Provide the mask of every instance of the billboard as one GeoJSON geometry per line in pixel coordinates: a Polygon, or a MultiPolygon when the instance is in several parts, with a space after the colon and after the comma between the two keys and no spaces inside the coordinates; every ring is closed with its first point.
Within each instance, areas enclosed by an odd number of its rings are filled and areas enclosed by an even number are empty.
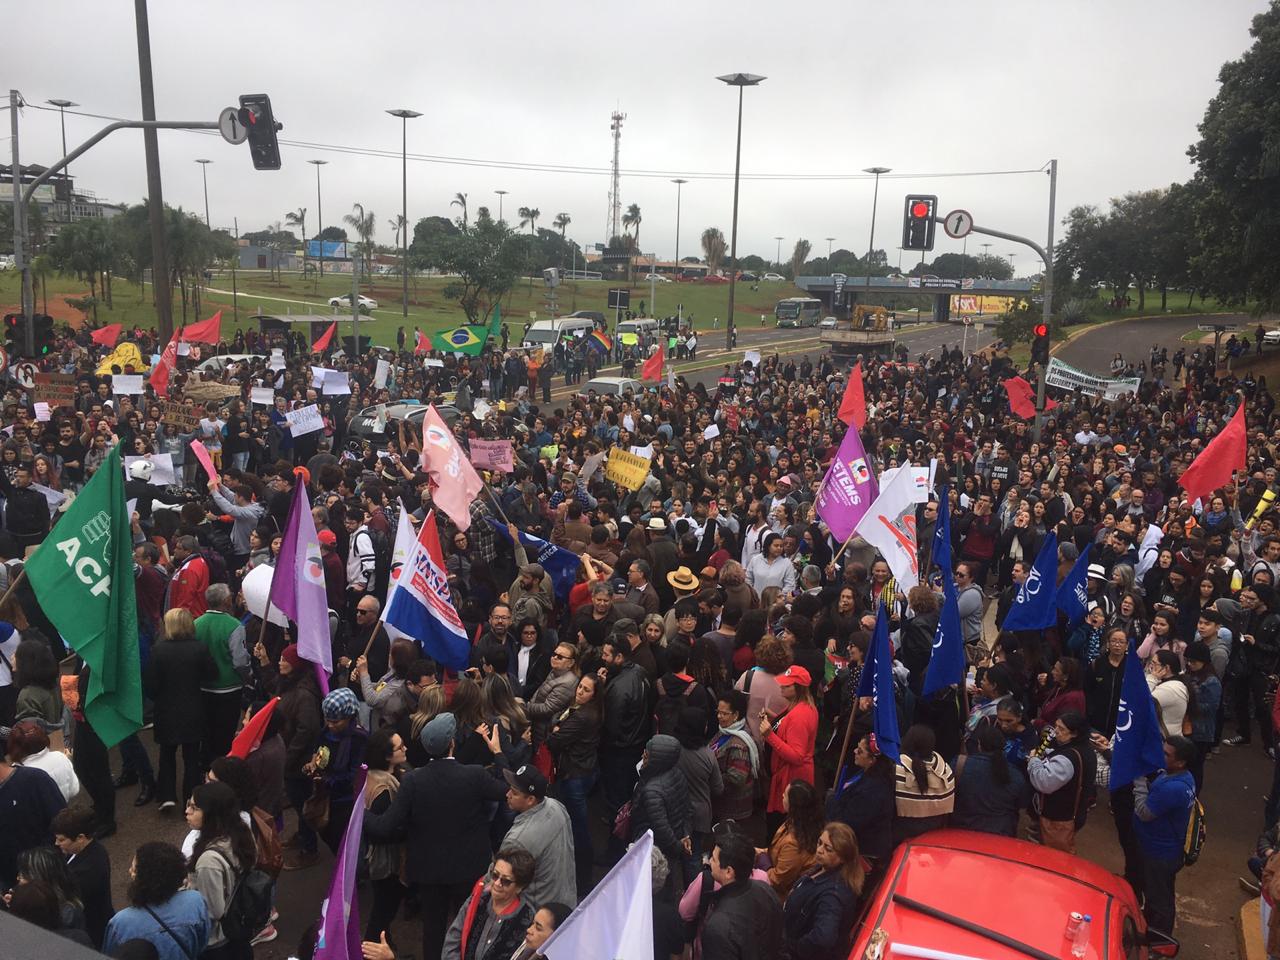
{"type": "Polygon", "coordinates": [[[350,260],[346,240],[341,242],[309,240],[307,244],[307,256],[314,259],[337,260],[350,260]]]}
{"type": "Polygon", "coordinates": [[[1015,299],[1011,297],[965,294],[951,295],[951,314],[976,314],[981,315],[1002,314],[1011,309],[1015,299]]]}

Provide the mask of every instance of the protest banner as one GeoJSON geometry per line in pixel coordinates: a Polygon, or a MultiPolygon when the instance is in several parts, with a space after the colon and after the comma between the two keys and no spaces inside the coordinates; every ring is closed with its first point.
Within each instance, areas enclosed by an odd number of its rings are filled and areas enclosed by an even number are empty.
{"type": "Polygon", "coordinates": [[[316,431],[323,430],[324,426],[323,418],[317,405],[313,404],[287,412],[286,417],[292,436],[296,438],[316,431]]]}
{"type": "Polygon", "coordinates": [[[76,382],[74,377],[69,375],[46,373],[38,373],[34,375],[33,400],[48,402],[51,408],[74,405],[76,394],[76,382]]]}
{"type": "Polygon", "coordinates": [[[1142,378],[1107,378],[1094,375],[1065,363],[1055,357],[1050,359],[1045,376],[1045,385],[1071,391],[1079,390],[1086,394],[1109,401],[1119,400],[1123,395],[1136,393],[1141,386],[1142,378]]]}
{"type": "Polygon", "coordinates": [[[605,477],[630,490],[638,490],[643,484],[649,473],[650,463],[646,458],[616,448],[610,451],[605,467],[605,477]]]}
{"type": "Polygon", "coordinates": [[[183,433],[194,432],[199,426],[200,415],[192,405],[173,402],[163,402],[161,406],[161,421],[164,425],[173,427],[183,433]]]}
{"type": "Polygon", "coordinates": [[[513,451],[510,440],[487,441],[483,440],[470,440],[470,458],[473,466],[479,469],[512,473],[514,469],[513,451]]]}
{"type": "Polygon", "coordinates": [[[139,374],[117,374],[112,376],[112,392],[116,395],[141,395],[144,391],[143,376],[139,374]]]}
{"type": "Polygon", "coordinates": [[[251,403],[270,407],[274,405],[275,393],[273,387],[251,387],[251,403]]]}

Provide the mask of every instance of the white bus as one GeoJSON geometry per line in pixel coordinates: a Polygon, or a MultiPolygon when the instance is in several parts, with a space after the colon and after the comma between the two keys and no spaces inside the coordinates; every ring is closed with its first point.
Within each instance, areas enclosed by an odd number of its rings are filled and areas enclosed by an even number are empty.
{"type": "Polygon", "coordinates": [[[778,327],[817,327],[823,315],[823,306],[820,300],[813,298],[806,298],[797,297],[780,300],[774,309],[778,327]]]}

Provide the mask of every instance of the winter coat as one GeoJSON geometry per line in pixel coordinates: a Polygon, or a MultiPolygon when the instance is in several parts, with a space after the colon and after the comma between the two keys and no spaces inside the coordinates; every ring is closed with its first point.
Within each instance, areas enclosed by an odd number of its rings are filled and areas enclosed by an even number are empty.
{"type": "Polygon", "coordinates": [[[723,793],[724,785],[717,759],[708,746],[697,749],[682,749],[677,766],[685,776],[688,787],[690,802],[690,829],[694,832],[709,834],[713,823],[712,808],[713,798],[723,793]]]}
{"type": "Polygon", "coordinates": [[[640,770],[639,779],[632,798],[630,840],[635,840],[651,829],[654,835],[654,842],[671,861],[683,855],[682,839],[690,835],[690,807],[687,781],[678,766],[681,750],[679,742],[674,737],[659,735],[650,739],[646,745],[648,760],[640,770]]]}
{"type": "Polygon", "coordinates": [[[828,801],[826,810],[828,819],[845,823],[853,829],[858,840],[859,849],[863,856],[883,861],[892,853],[892,827],[895,814],[895,790],[893,780],[861,773],[849,782],[842,792],[828,801]]]}
{"type": "Polygon", "coordinates": [[[914,616],[903,622],[900,632],[900,646],[898,658],[910,672],[910,685],[913,691],[919,694],[922,687],[924,677],[931,655],[939,618],[938,611],[927,614],[914,616]]]}
{"type": "Polygon", "coordinates": [[[771,865],[767,873],[769,883],[779,898],[785,900],[799,876],[812,865],[815,855],[815,850],[806,850],[801,848],[789,819],[775,831],[768,848],[769,861],[771,865]]]}
{"type": "Polygon", "coordinates": [[[144,673],[144,688],[154,702],[154,735],[157,744],[166,745],[197,742],[202,738],[204,719],[201,687],[217,678],[217,668],[206,646],[194,638],[188,639],[174,639],[162,640],[154,645],[144,673]]]}
{"type": "Polygon", "coordinates": [[[570,669],[557,673],[554,669],[539,685],[525,705],[525,712],[532,725],[532,741],[535,749],[546,740],[554,719],[562,713],[573,701],[578,678],[570,669]]]}
{"type": "Polygon", "coordinates": [[[302,768],[311,758],[323,727],[319,688],[313,671],[306,665],[293,670],[289,675],[280,677],[278,691],[280,699],[275,712],[282,722],[280,732],[285,744],[284,777],[289,778],[303,777],[302,768]]]}
{"type": "Polygon", "coordinates": [[[844,880],[840,871],[820,870],[807,872],[799,878],[784,903],[784,921],[785,939],[783,956],[789,960],[842,960],[848,953],[848,939],[856,914],[858,897],[844,880]]]}
{"type": "Polygon", "coordinates": [[[553,723],[545,741],[557,764],[557,778],[563,780],[592,774],[597,769],[601,730],[601,717],[598,706],[582,709],[572,706],[553,723]]]}
{"type": "Polygon", "coordinates": [[[782,955],[784,921],[781,903],[769,884],[746,878],[713,892],[699,938],[702,956],[708,960],[772,960],[782,955]]]}
{"type": "Polygon", "coordinates": [[[1008,764],[1009,783],[1001,784],[994,779],[991,756],[980,753],[965,755],[956,783],[955,806],[950,825],[954,827],[1015,837],[1020,812],[1030,801],[1030,789],[1023,772],[1008,764]]]}
{"type": "Polygon", "coordinates": [[[783,793],[794,780],[803,780],[811,785],[814,781],[814,751],[818,725],[817,709],[809,703],[798,702],[778,720],[777,727],[764,738],[771,750],[771,775],[767,811],[783,812],[783,793]]]}
{"type": "Polygon", "coordinates": [[[637,663],[630,661],[622,666],[617,673],[610,677],[604,695],[605,713],[602,743],[611,748],[633,748],[642,746],[648,738],[651,718],[650,683],[646,672],[637,663]]]}

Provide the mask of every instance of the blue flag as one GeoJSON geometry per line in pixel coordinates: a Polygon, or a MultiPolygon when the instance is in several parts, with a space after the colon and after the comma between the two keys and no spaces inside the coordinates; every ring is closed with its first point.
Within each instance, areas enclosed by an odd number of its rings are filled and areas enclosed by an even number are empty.
{"type": "Polygon", "coordinates": [[[1114,791],[1131,783],[1138,777],[1163,769],[1165,762],[1162,730],[1156,714],[1155,702],[1149,690],[1137,650],[1135,641],[1131,639],[1124,667],[1116,725],[1112,746],[1110,790],[1114,791]]]}
{"type": "Polygon", "coordinates": [[[889,634],[887,609],[882,601],[877,612],[877,621],[861,676],[857,696],[869,696],[873,697],[872,724],[878,750],[896,763],[900,758],[900,742],[893,672],[893,657],[889,634]]]}
{"type": "Polygon", "coordinates": [[[944,583],[952,567],[951,546],[951,533],[949,515],[949,487],[944,484],[939,490],[939,497],[937,515],[931,554],[931,562],[944,570],[944,583]]]}
{"type": "Polygon", "coordinates": [[[1056,625],[1057,615],[1054,600],[1056,591],[1058,562],[1056,533],[1049,532],[1035,562],[1019,590],[1016,598],[1001,626],[1001,630],[1041,630],[1056,625]]]}
{"type": "Polygon", "coordinates": [[[1066,616],[1070,627],[1075,627],[1083,620],[1087,612],[1087,573],[1090,560],[1090,552],[1092,544],[1087,544],[1070,571],[1059,587],[1055,604],[1066,616]]]}
{"type": "MultiPolygon", "coordinates": [[[[578,556],[570,551],[519,530],[520,542],[530,556],[530,561],[540,564],[551,578],[555,595],[560,602],[567,604],[570,592],[576,582],[577,572],[581,562],[578,556]]],[[[512,541],[504,524],[491,517],[485,518],[508,543],[512,541]]]]}

